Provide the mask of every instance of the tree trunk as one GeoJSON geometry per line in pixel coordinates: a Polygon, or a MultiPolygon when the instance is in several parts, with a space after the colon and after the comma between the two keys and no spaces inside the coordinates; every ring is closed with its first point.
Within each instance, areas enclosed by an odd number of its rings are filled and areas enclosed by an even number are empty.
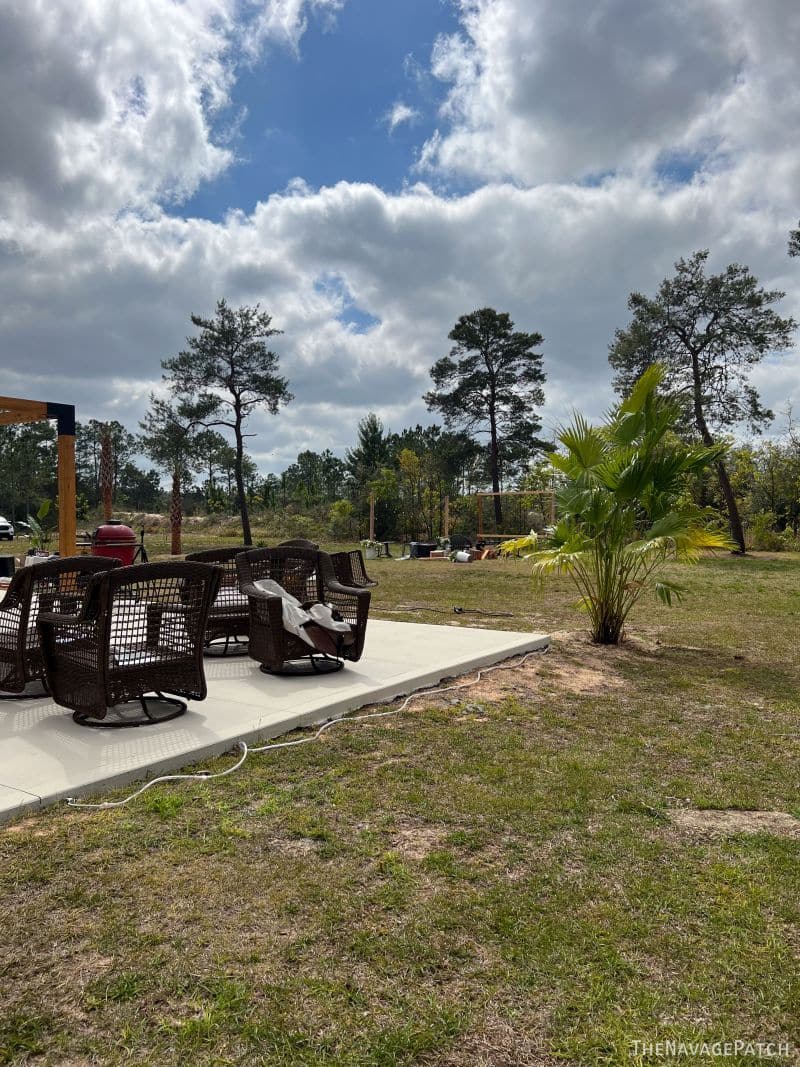
{"type": "MultiPolygon", "coordinates": [[[[728,512],[730,533],[732,539],[737,546],[736,554],[746,554],[744,534],[740,514],[727,471],[723,462],[720,458],[715,464],[721,489],[728,512]]],[[[713,447],[716,443],[710,432],[703,413],[699,366],[697,355],[692,352],[694,414],[697,427],[704,444],[708,447],[713,447]]]]}
{"type": "Polygon", "coordinates": [[[737,554],[745,554],[746,550],[743,528],[737,503],[724,463],[719,459],[716,464],[720,485],[726,504],[728,512],[731,537],[738,547],[737,554]]]}
{"type": "Polygon", "coordinates": [[[172,483],[170,517],[171,535],[171,555],[180,555],[182,551],[182,542],[181,537],[182,521],[181,477],[180,470],[177,466],[173,472],[172,483]]]}
{"type": "Polygon", "coordinates": [[[252,539],[243,476],[243,456],[244,452],[240,421],[241,415],[237,407],[236,412],[236,424],[235,428],[236,446],[235,479],[236,479],[238,502],[242,527],[244,545],[252,546],[252,539]]]}
{"type": "MultiPolygon", "coordinates": [[[[499,463],[496,420],[493,408],[490,412],[490,470],[492,481],[492,491],[496,494],[500,492],[499,471],[499,463]]],[[[497,494],[493,498],[496,532],[502,532],[502,511],[501,498],[497,494]]]]}

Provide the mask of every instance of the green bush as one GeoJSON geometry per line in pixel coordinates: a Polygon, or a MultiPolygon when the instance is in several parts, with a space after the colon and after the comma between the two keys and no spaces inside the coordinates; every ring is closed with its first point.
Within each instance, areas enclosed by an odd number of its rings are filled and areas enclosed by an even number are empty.
{"type": "Polygon", "coordinates": [[[785,536],[776,530],[776,514],[771,511],[764,511],[753,515],[748,531],[749,535],[750,547],[757,551],[779,551],[786,550],[787,546],[785,536]]]}
{"type": "Polygon", "coordinates": [[[354,507],[350,501],[343,499],[334,502],[330,507],[328,515],[328,532],[332,538],[342,540],[351,540],[354,535],[354,507]]]}

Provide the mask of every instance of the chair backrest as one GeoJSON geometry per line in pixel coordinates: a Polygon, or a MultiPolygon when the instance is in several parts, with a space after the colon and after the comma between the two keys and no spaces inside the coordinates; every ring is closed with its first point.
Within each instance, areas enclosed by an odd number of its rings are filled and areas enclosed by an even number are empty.
{"type": "Polygon", "coordinates": [[[93,575],[119,566],[119,560],[114,558],[80,556],[54,559],[24,567],[13,576],[0,610],[0,628],[4,649],[0,666],[0,688],[21,692],[26,683],[39,675],[42,669],[41,650],[41,638],[37,625],[39,611],[55,611],[66,614],[76,614],[80,609],[93,575]]]}
{"type": "MultiPolygon", "coordinates": [[[[221,568],[204,563],[176,561],[121,567],[93,579],[87,597],[86,613],[98,621],[98,640],[102,647],[119,646],[144,649],[160,642],[172,644],[177,651],[202,657],[206,620],[221,580],[221,568]]],[[[143,653],[144,662],[152,658],[152,652],[143,653]]]]}
{"type": "Polygon", "coordinates": [[[379,584],[368,575],[361,550],[356,550],[346,551],[331,554],[330,558],[337,580],[344,585],[359,588],[365,588],[379,584]]]}
{"type": "Polygon", "coordinates": [[[318,565],[318,551],[309,548],[294,546],[280,546],[274,548],[252,549],[239,554],[235,559],[240,582],[251,583],[270,578],[302,603],[322,600],[322,588],[318,565]]]}
{"type": "Polygon", "coordinates": [[[188,553],[185,558],[186,562],[197,562],[221,566],[222,570],[221,582],[214,603],[215,616],[229,609],[232,614],[246,615],[248,611],[247,599],[240,593],[238,573],[235,560],[237,555],[248,550],[246,545],[237,547],[223,547],[188,553]]]}
{"type": "Polygon", "coordinates": [[[220,547],[203,550],[185,554],[185,562],[200,562],[214,564],[223,564],[229,561],[235,561],[235,557],[240,553],[248,550],[248,546],[237,546],[233,547],[220,547]]]}
{"type": "Polygon", "coordinates": [[[38,646],[39,641],[36,622],[39,610],[59,610],[67,614],[76,613],[87,591],[93,575],[110,571],[120,566],[120,561],[115,558],[84,556],[74,556],[53,559],[23,567],[13,575],[4,600],[4,609],[20,608],[20,629],[27,632],[27,642],[29,646],[38,646]]]}

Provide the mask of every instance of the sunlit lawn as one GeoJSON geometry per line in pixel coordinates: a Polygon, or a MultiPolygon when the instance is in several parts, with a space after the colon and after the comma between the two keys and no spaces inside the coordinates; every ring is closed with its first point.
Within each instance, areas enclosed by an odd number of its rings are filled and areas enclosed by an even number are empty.
{"type": "Polygon", "coordinates": [[[129,807],[95,815],[54,808],[1,829],[3,903],[0,949],[0,1062],[47,1064],[464,1064],[637,1063],[630,1042],[674,1039],[800,1042],[799,838],[788,832],[718,833],[675,826],[673,809],[757,809],[800,815],[798,758],[800,557],[715,558],[675,574],[688,587],[685,602],[670,611],[645,602],[632,620],[625,649],[599,650],[575,632],[584,624],[563,581],[534,595],[523,561],[471,564],[376,560],[373,615],[398,620],[556,632],[553,650],[518,670],[494,673],[473,691],[420,701],[398,718],[330,731],[320,743],[249,761],[240,773],[215,783],[157,787],[129,807]]]}

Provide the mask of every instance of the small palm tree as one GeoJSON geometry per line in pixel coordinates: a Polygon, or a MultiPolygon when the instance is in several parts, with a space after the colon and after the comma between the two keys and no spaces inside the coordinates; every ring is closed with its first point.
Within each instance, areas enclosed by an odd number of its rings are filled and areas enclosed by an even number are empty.
{"type": "Polygon", "coordinates": [[[657,393],[665,375],[662,366],[652,365],[639,379],[628,398],[611,410],[602,426],[591,426],[580,414],[557,437],[566,451],[553,454],[549,460],[567,481],[557,495],[560,519],[541,549],[535,534],[502,544],[501,549],[506,554],[532,548],[533,574],[540,580],[553,573],[569,575],[581,593],[580,606],[590,614],[593,640],[606,645],[619,643],[629,611],[645,591],[652,589],[666,605],[681,597],[681,587],[659,576],[668,560],[696,561],[702,549],[731,549],[729,537],[703,525],[701,511],[681,496],[687,477],[717,460],[724,447],[688,446],[671,432],[681,416],[677,403],[657,393]]]}

